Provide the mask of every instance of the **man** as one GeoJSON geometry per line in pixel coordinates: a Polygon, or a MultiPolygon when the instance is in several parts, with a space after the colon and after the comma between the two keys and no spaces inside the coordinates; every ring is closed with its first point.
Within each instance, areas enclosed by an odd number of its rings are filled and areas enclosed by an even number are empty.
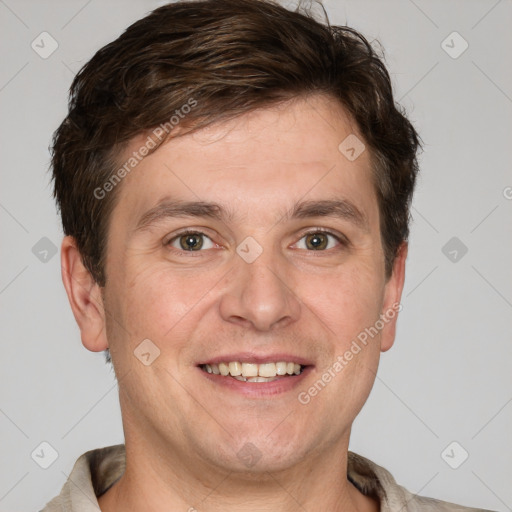
{"type": "Polygon", "coordinates": [[[118,381],[126,444],[90,451],[79,458],[60,495],[48,504],[44,511],[261,511],[327,510],[332,511],[472,510],[408,493],[383,467],[348,451],[351,426],[372,389],[381,353],[393,345],[407,256],[408,214],[417,171],[418,135],[394,104],[388,72],[365,39],[351,28],[325,26],[310,17],[264,0],[207,0],[166,5],[130,27],[120,38],[100,50],[77,76],[72,86],[69,113],[53,138],[53,177],[65,233],[61,251],[63,281],[86,349],[107,352],[118,381]]]}

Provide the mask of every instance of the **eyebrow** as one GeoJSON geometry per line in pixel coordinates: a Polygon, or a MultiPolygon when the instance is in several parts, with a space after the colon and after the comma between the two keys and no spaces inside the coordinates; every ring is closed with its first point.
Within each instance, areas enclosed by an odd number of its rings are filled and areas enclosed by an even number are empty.
{"type": "MultiPolygon", "coordinates": [[[[192,217],[197,218],[208,218],[226,223],[232,221],[235,216],[232,211],[226,209],[218,203],[199,201],[181,201],[166,199],[146,212],[139,218],[134,231],[140,231],[168,218],[192,217]]],[[[369,231],[368,218],[360,209],[351,202],[345,199],[332,199],[328,200],[319,200],[301,201],[295,204],[293,208],[280,217],[278,222],[296,219],[304,219],[316,217],[330,217],[345,220],[365,231],[369,231]]]]}

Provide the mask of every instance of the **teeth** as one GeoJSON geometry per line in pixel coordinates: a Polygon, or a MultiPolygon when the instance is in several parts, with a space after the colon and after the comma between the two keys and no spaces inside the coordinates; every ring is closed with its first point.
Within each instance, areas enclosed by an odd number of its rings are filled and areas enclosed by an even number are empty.
{"type": "Polygon", "coordinates": [[[229,365],[229,372],[231,375],[232,376],[240,376],[242,373],[242,365],[238,362],[230,362],[229,365]]]}
{"type": "Polygon", "coordinates": [[[230,370],[228,365],[224,363],[220,363],[218,366],[219,370],[221,375],[226,376],[228,375],[230,370]]]}
{"type": "Polygon", "coordinates": [[[277,377],[269,378],[258,376],[256,377],[251,377],[247,378],[247,382],[270,382],[278,379],[277,377]]]}
{"type": "Polygon", "coordinates": [[[264,382],[274,380],[282,376],[297,375],[301,374],[301,365],[293,362],[273,362],[260,364],[250,363],[242,363],[236,361],[232,362],[224,362],[217,364],[207,364],[203,365],[203,370],[209,373],[225,376],[231,376],[241,381],[258,382],[264,382]]]}
{"type": "Polygon", "coordinates": [[[260,364],[259,367],[258,375],[262,377],[275,377],[277,373],[276,372],[276,367],[275,363],[266,363],[264,364],[260,364]]]}
{"type": "Polygon", "coordinates": [[[276,374],[279,375],[286,375],[287,373],[287,363],[285,362],[279,362],[275,364],[276,368],[276,374]]]}
{"type": "Polygon", "coordinates": [[[247,382],[269,382],[280,379],[278,378],[280,377],[274,377],[268,378],[259,376],[255,377],[248,377],[248,378],[241,376],[234,376],[233,378],[240,381],[247,382]]]}
{"type": "Polygon", "coordinates": [[[253,377],[258,376],[258,366],[257,364],[247,363],[242,363],[242,376],[247,377],[253,377]]]}

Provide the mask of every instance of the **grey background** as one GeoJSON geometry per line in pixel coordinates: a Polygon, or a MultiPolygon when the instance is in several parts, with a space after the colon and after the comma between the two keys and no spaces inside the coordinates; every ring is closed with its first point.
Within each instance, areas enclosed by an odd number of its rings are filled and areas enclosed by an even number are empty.
{"type": "MultiPolygon", "coordinates": [[[[390,470],[400,484],[417,493],[459,503],[501,511],[512,510],[512,381],[511,376],[512,262],[512,146],[511,141],[512,101],[511,33],[512,7],[510,0],[452,1],[324,1],[333,23],[350,25],[383,42],[397,95],[426,142],[421,161],[422,170],[414,202],[408,267],[396,344],[384,357],[369,401],[354,424],[351,448],[390,470]],[[458,58],[448,55],[463,48],[457,35],[442,42],[456,30],[470,45],[458,58]],[[463,257],[460,244],[441,249],[454,236],[469,249],[463,257]],[[469,458],[455,470],[462,457],[464,448],[469,458]]],[[[47,149],[52,133],[66,113],[67,91],[73,76],[98,48],[117,37],[126,26],[163,2],[149,1],[52,1],[0,0],[1,39],[0,99],[1,155],[0,223],[2,236],[0,275],[1,374],[0,409],[0,511],[36,511],[59,492],[77,457],[89,449],[124,442],[114,372],[104,364],[104,356],[84,350],[61,282],[59,255],[51,253],[51,246],[59,247],[62,233],[51,196],[47,149]],[[60,46],[44,60],[30,46],[43,30],[49,32],[60,46]],[[58,453],[58,459],[44,470],[30,456],[46,440],[58,453]]]]}

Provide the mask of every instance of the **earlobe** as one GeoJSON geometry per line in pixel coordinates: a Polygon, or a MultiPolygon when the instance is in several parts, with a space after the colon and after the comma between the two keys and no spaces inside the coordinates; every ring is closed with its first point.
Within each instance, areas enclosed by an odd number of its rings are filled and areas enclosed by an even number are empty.
{"type": "Polygon", "coordinates": [[[108,348],[105,326],[105,316],[103,300],[100,287],[83,263],[74,238],[67,235],[63,240],[61,247],[61,269],[63,283],[76,321],[80,329],[82,342],[87,349],[96,352],[102,351],[108,348]]]}
{"type": "Polygon", "coordinates": [[[396,325],[399,311],[401,310],[400,302],[405,279],[405,266],[408,250],[408,243],[403,241],[399,248],[394,262],[392,274],[385,286],[384,298],[382,315],[383,315],[384,326],[381,333],[381,351],[384,352],[390,349],[394,343],[396,332],[396,325]]]}

